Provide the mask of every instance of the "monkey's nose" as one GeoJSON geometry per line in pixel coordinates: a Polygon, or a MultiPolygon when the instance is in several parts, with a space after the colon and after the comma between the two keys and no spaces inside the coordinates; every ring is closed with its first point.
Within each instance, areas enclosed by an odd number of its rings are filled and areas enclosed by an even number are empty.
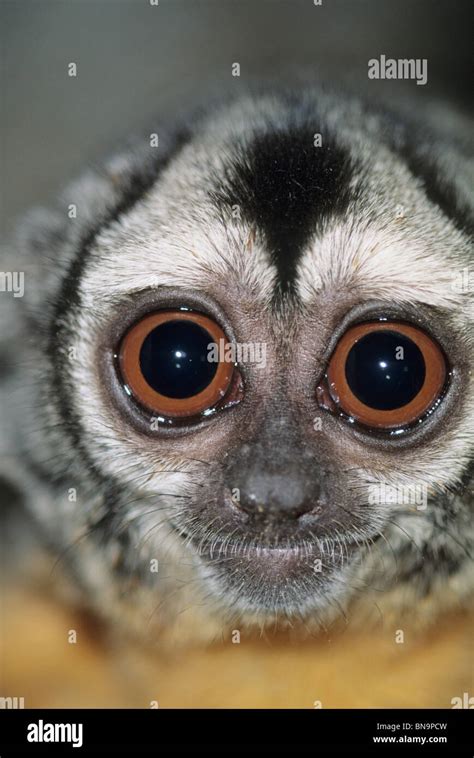
{"type": "Polygon", "coordinates": [[[262,426],[257,437],[233,450],[224,464],[224,481],[231,491],[237,490],[233,499],[241,509],[255,519],[278,522],[294,520],[318,507],[322,492],[325,473],[324,468],[315,456],[315,450],[310,448],[302,437],[298,428],[284,417],[273,414],[262,426]]]}
{"type": "Polygon", "coordinates": [[[248,515],[289,519],[296,518],[313,509],[319,495],[319,487],[315,487],[313,482],[310,488],[303,473],[297,470],[287,470],[283,473],[258,470],[248,472],[239,489],[239,505],[248,515]]]}

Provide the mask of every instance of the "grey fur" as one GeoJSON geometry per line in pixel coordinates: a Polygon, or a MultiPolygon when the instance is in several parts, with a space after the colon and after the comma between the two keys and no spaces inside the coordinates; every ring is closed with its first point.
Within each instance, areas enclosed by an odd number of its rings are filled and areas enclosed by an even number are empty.
{"type": "MultiPolygon", "coordinates": [[[[27,293],[22,301],[2,294],[2,356],[9,356],[10,369],[1,379],[3,476],[22,492],[28,509],[53,555],[58,555],[97,612],[142,632],[150,616],[152,629],[177,629],[188,615],[194,620],[190,636],[217,636],[231,623],[326,625],[341,617],[406,617],[424,625],[447,608],[466,607],[472,601],[472,466],[474,414],[472,375],[474,359],[472,290],[459,293],[450,283],[472,263],[472,242],[467,231],[473,215],[473,154],[468,125],[461,117],[433,106],[414,119],[403,103],[395,114],[351,98],[309,90],[293,96],[271,91],[226,104],[184,126],[180,147],[161,129],[159,155],[142,143],[73,183],[54,211],[35,211],[5,250],[3,269],[25,271],[27,293]],[[173,298],[177,289],[221,311],[239,340],[269,343],[267,370],[245,375],[249,400],[187,435],[144,434],[139,421],[127,413],[111,364],[113,341],[142,298],[147,308],[173,298]],[[348,314],[370,306],[375,311],[409,312],[415,321],[430,328],[446,350],[454,371],[445,400],[422,428],[397,440],[371,439],[315,407],[311,392],[348,314]],[[341,217],[330,213],[308,238],[297,264],[293,294],[274,302],[276,271],[263,236],[248,219],[235,219],[212,199],[217,186],[228,181],[229,167],[237,154],[245,156],[257,134],[273,135],[303,113],[316,132],[340,145],[351,161],[350,197],[341,217]],[[325,475],[331,498],[319,530],[296,535],[262,526],[261,552],[280,544],[296,547],[287,571],[268,553],[268,575],[264,581],[244,554],[234,558],[219,508],[230,460],[245,460],[246,445],[262,457],[291,438],[299,464],[315,460],[325,475]],[[427,481],[431,495],[426,511],[367,507],[367,485],[382,480],[394,484],[427,481]],[[427,186],[427,174],[413,175],[407,153],[425,161],[436,190],[427,186]],[[327,574],[300,568],[321,557],[327,574]],[[320,439],[312,433],[311,422],[321,415],[320,439]],[[77,204],[78,219],[67,219],[68,203],[77,204]],[[63,288],[75,269],[75,289],[63,288]],[[149,571],[152,559],[159,559],[159,574],[149,571]],[[70,488],[77,489],[77,500],[70,501],[70,488]],[[150,185],[143,196],[134,187],[150,185]]],[[[259,546],[254,532],[247,542],[259,546]]]]}

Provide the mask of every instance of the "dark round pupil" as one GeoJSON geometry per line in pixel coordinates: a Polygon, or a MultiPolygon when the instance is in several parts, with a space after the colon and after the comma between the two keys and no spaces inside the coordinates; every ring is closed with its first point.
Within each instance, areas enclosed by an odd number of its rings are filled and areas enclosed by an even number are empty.
{"type": "Polygon", "coordinates": [[[380,330],[366,335],[356,342],[348,354],[345,369],[347,381],[352,392],[361,402],[372,408],[386,411],[400,408],[407,404],[416,396],[423,386],[425,378],[425,362],[421,351],[413,341],[400,333],[388,330],[380,330]]]}
{"type": "Polygon", "coordinates": [[[172,320],[159,325],[148,334],[143,343],[140,353],[140,367],[145,380],[155,391],[169,398],[184,399],[194,396],[206,388],[214,377],[217,370],[217,363],[208,361],[208,345],[213,342],[211,335],[199,325],[187,320],[172,320]]]}

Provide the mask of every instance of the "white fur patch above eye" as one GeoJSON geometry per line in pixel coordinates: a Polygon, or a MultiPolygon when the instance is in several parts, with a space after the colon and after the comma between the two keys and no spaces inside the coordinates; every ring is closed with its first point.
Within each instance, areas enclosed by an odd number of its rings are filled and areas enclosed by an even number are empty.
{"type": "Polygon", "coordinates": [[[262,246],[252,238],[251,231],[234,224],[224,225],[212,218],[212,208],[205,205],[200,209],[195,206],[168,209],[170,215],[166,215],[166,202],[161,195],[162,190],[159,186],[144,203],[139,203],[127,217],[100,233],[95,242],[81,286],[81,294],[87,303],[101,302],[115,296],[156,287],[165,286],[207,292],[215,282],[232,294],[243,288],[261,302],[269,302],[273,291],[275,273],[262,246]]]}
{"type": "Polygon", "coordinates": [[[375,224],[361,224],[356,217],[342,222],[335,223],[321,239],[315,240],[303,257],[299,268],[298,291],[303,302],[310,303],[321,290],[327,290],[341,294],[345,292],[357,292],[362,298],[383,300],[401,303],[424,303],[431,306],[442,307],[461,312],[463,324],[472,306],[472,299],[456,287],[456,278],[462,270],[462,259],[458,254],[456,243],[463,244],[458,233],[452,232],[449,251],[436,240],[409,231],[395,234],[375,224]]]}

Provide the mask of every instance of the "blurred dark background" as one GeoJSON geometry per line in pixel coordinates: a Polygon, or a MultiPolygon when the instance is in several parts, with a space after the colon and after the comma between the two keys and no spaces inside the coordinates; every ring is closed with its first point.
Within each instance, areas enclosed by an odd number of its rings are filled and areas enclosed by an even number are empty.
{"type": "Polygon", "coordinates": [[[419,99],[443,97],[465,110],[471,107],[473,0],[323,0],[322,6],[315,6],[313,0],[159,0],[158,7],[145,0],[5,0],[1,3],[3,106],[3,171],[4,189],[3,220],[9,229],[14,218],[32,204],[44,203],[86,163],[114,150],[127,134],[143,127],[154,115],[165,115],[207,96],[217,86],[233,90],[260,76],[278,77],[293,69],[303,69],[306,76],[337,82],[346,78],[363,88],[390,88],[390,92],[407,85],[401,82],[376,82],[367,80],[367,62],[371,57],[428,58],[428,85],[419,87],[413,80],[408,86],[419,99]],[[241,79],[231,77],[231,63],[241,63],[241,79]],[[68,62],[78,64],[77,79],[67,76],[68,62]]]}

